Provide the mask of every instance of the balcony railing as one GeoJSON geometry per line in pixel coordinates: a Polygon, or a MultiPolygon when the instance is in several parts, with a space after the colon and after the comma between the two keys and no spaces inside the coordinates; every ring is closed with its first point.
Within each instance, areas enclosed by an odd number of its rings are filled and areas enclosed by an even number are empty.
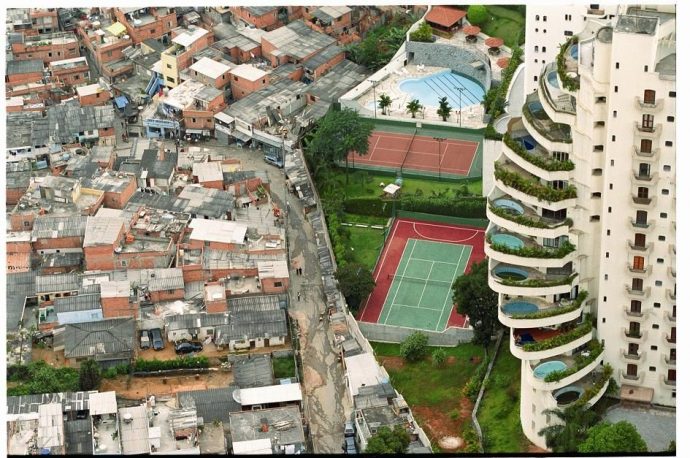
{"type": "Polygon", "coordinates": [[[638,221],[634,218],[630,218],[630,222],[632,227],[636,229],[651,229],[655,226],[655,221],[653,220],[647,220],[646,222],[638,221]]]}
{"type": "Polygon", "coordinates": [[[626,316],[630,318],[642,318],[646,316],[647,314],[646,312],[638,311],[640,312],[631,311],[630,309],[626,309],[625,312],[626,316]]]}
{"type": "Polygon", "coordinates": [[[669,311],[665,311],[667,312],[664,312],[664,315],[669,322],[675,323],[676,321],[676,316],[670,312],[669,311]]]}
{"type": "Polygon", "coordinates": [[[651,273],[652,268],[651,264],[644,267],[640,268],[641,267],[636,267],[633,265],[628,265],[628,270],[632,273],[644,275],[651,273]]]}
{"type": "Polygon", "coordinates": [[[645,197],[632,196],[632,200],[634,204],[643,205],[647,205],[651,204],[653,198],[645,197]]]}
{"type": "Polygon", "coordinates": [[[642,356],[638,353],[633,353],[625,352],[625,351],[622,353],[624,358],[628,360],[639,361],[641,357],[642,356]]]}
{"type": "Polygon", "coordinates": [[[659,125],[649,125],[645,126],[638,122],[635,123],[635,124],[638,131],[648,133],[656,133],[657,130],[659,125]]]}
{"type": "Polygon", "coordinates": [[[667,298],[673,301],[677,300],[676,299],[676,293],[670,289],[668,289],[667,288],[666,293],[667,298]]]}
{"type": "Polygon", "coordinates": [[[575,187],[571,186],[564,189],[556,189],[543,185],[538,181],[534,180],[530,180],[495,163],[494,170],[495,178],[510,187],[541,200],[545,200],[551,202],[558,202],[564,200],[577,198],[577,191],[575,187]]]}
{"type": "Polygon", "coordinates": [[[626,285],[626,291],[627,291],[629,295],[634,296],[644,297],[648,297],[650,292],[651,287],[647,287],[642,290],[634,289],[629,285],[626,285]]]}
{"type": "Polygon", "coordinates": [[[668,334],[665,339],[668,343],[673,344],[677,343],[676,342],[676,338],[675,337],[668,334]]]}
{"type": "Polygon", "coordinates": [[[644,245],[636,245],[635,242],[628,240],[629,247],[634,250],[639,251],[645,251],[649,250],[652,246],[653,244],[649,242],[644,245]]]}
{"type": "Polygon", "coordinates": [[[634,381],[638,381],[640,378],[640,374],[635,374],[635,375],[624,373],[622,373],[622,377],[626,380],[634,381]]]}
{"type": "MultiPolygon", "coordinates": [[[[565,225],[571,227],[573,223],[572,219],[568,218],[560,220],[556,220],[540,216],[535,212],[530,209],[523,209],[524,213],[520,214],[517,214],[504,208],[495,206],[493,202],[489,202],[489,211],[498,217],[515,223],[519,225],[540,229],[554,229],[565,225]]],[[[501,198],[502,199],[506,199],[509,197],[501,198]]]]}
{"type": "Polygon", "coordinates": [[[662,109],[663,105],[664,99],[657,99],[651,102],[645,102],[643,98],[637,96],[635,99],[637,107],[643,110],[650,111],[650,110],[654,111],[662,109]]]}
{"type": "Polygon", "coordinates": [[[553,142],[568,143],[572,143],[571,129],[569,125],[553,122],[542,108],[534,112],[530,109],[535,106],[530,104],[538,102],[538,98],[534,101],[525,103],[522,111],[524,117],[528,122],[537,132],[548,140],[553,142]]]}
{"type": "Polygon", "coordinates": [[[675,387],[676,385],[676,380],[674,379],[669,379],[669,378],[665,376],[663,379],[664,380],[664,384],[675,387]]]}
{"type": "Polygon", "coordinates": [[[669,265],[668,270],[669,275],[673,277],[674,278],[676,278],[676,271],[675,267],[669,265]]]}
{"type": "Polygon", "coordinates": [[[671,358],[670,356],[666,356],[665,359],[666,364],[670,366],[676,366],[676,358],[671,358]]]}
{"type": "Polygon", "coordinates": [[[633,146],[635,154],[640,157],[646,159],[654,158],[654,157],[658,155],[659,150],[658,148],[654,148],[649,151],[645,151],[640,148],[640,147],[636,145],[634,146],[633,146]]]}

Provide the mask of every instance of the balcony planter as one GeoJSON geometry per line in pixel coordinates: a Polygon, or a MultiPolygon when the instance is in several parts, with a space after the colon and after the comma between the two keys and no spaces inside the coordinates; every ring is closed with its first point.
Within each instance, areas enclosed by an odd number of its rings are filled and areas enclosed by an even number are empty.
{"type": "Polygon", "coordinates": [[[581,291],[575,301],[571,305],[551,308],[546,310],[531,313],[515,314],[510,315],[510,318],[515,319],[541,319],[559,315],[576,310],[580,307],[588,295],[588,291],[581,291]]]}
{"type": "Polygon", "coordinates": [[[592,331],[592,325],[590,320],[586,318],[584,323],[567,332],[539,342],[528,343],[520,347],[523,351],[530,352],[544,351],[565,345],[577,339],[586,335],[592,331]]]}
{"type": "Polygon", "coordinates": [[[578,36],[574,36],[561,45],[559,53],[556,59],[558,76],[564,88],[572,92],[579,90],[579,81],[576,79],[569,76],[566,67],[566,59],[565,55],[571,45],[578,43],[578,36]]]}
{"type": "Polygon", "coordinates": [[[519,225],[541,229],[552,229],[564,226],[572,227],[573,223],[572,219],[568,218],[559,223],[551,224],[546,223],[539,219],[530,218],[523,215],[517,215],[507,211],[504,209],[489,204],[490,211],[499,217],[513,222],[519,225]]]}
{"type": "Polygon", "coordinates": [[[574,272],[571,276],[556,280],[536,279],[519,280],[501,279],[500,278],[499,283],[508,286],[512,286],[534,288],[542,288],[546,287],[559,286],[568,284],[572,284],[573,281],[578,274],[574,272]]]}
{"type": "Polygon", "coordinates": [[[563,370],[549,373],[544,379],[545,382],[556,382],[562,380],[562,379],[578,372],[589,365],[598,358],[603,351],[603,345],[596,339],[588,342],[588,346],[589,355],[585,357],[581,353],[575,357],[577,363],[573,367],[563,370]]]}
{"type": "Polygon", "coordinates": [[[597,379],[593,385],[587,389],[581,398],[571,405],[583,406],[588,405],[593,405],[603,395],[603,391],[608,388],[609,382],[613,373],[613,369],[609,364],[605,364],[602,372],[597,375],[597,379]]]}
{"type": "Polygon", "coordinates": [[[553,172],[558,171],[570,171],[574,170],[575,166],[573,162],[569,160],[563,161],[559,161],[551,159],[545,159],[536,155],[531,154],[518,142],[511,137],[509,133],[503,135],[503,142],[513,151],[526,161],[544,170],[553,172]]]}
{"type": "Polygon", "coordinates": [[[493,250],[506,254],[522,257],[545,259],[560,259],[575,251],[576,247],[574,245],[567,241],[557,249],[552,249],[533,247],[512,248],[500,243],[493,243],[491,239],[491,234],[486,234],[486,240],[490,245],[493,250]]]}
{"type": "Polygon", "coordinates": [[[495,178],[508,186],[524,193],[549,202],[558,202],[563,200],[572,199],[577,197],[577,191],[575,187],[570,186],[565,189],[561,190],[550,188],[541,184],[537,181],[529,180],[524,178],[518,174],[504,169],[496,163],[494,173],[495,178]]]}

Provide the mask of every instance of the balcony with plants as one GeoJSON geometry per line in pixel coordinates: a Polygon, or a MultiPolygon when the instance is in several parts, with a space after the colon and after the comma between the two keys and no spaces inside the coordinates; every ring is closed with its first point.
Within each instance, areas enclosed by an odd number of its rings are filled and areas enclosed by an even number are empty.
{"type": "Polygon", "coordinates": [[[557,329],[543,328],[527,328],[513,329],[510,347],[513,355],[523,360],[546,359],[566,352],[572,351],[591,340],[593,327],[590,316],[586,314],[581,323],[580,318],[561,324],[557,329]]]}
{"type": "Polygon", "coordinates": [[[605,364],[602,368],[598,368],[585,377],[572,384],[562,388],[557,389],[551,392],[552,399],[556,404],[558,408],[565,408],[573,406],[580,406],[588,408],[594,405],[606,393],[613,373],[613,369],[609,364],[605,364]]]}
{"type": "Polygon", "coordinates": [[[533,237],[555,238],[567,235],[574,222],[569,218],[555,219],[546,217],[538,213],[538,211],[523,203],[514,199],[507,195],[500,195],[499,197],[489,200],[487,208],[487,214],[488,218],[492,223],[505,228],[509,230],[533,237]]]}
{"type": "Polygon", "coordinates": [[[562,44],[556,58],[557,73],[563,89],[573,93],[579,90],[580,84],[578,72],[578,61],[572,48],[578,48],[579,37],[575,35],[562,44]]]}
{"type": "Polygon", "coordinates": [[[570,125],[556,122],[550,118],[539,99],[538,93],[532,93],[526,97],[526,101],[522,109],[522,118],[525,122],[525,128],[541,145],[550,150],[558,150],[570,153],[572,152],[572,134],[570,125]]]}
{"type": "Polygon", "coordinates": [[[574,186],[568,185],[562,189],[556,189],[541,183],[537,178],[525,172],[520,168],[506,164],[494,163],[494,176],[497,181],[496,186],[502,191],[520,200],[536,207],[542,207],[554,211],[561,210],[569,206],[575,205],[577,196],[577,190],[574,186]]]}
{"type": "Polygon", "coordinates": [[[489,286],[496,292],[513,296],[543,296],[553,294],[565,294],[571,292],[571,286],[578,274],[572,271],[572,267],[567,266],[561,269],[546,269],[547,273],[533,268],[505,263],[497,263],[491,270],[489,277],[489,286]]]}
{"type": "Polygon", "coordinates": [[[533,388],[544,390],[553,390],[564,387],[577,381],[594,370],[600,363],[603,359],[603,346],[597,339],[589,340],[583,349],[575,351],[571,354],[562,354],[549,358],[531,361],[530,366],[532,370],[532,377],[531,384],[533,388]],[[551,370],[550,366],[555,368],[551,370]],[[561,367],[563,369],[555,369],[561,367]]]}
{"type": "Polygon", "coordinates": [[[551,62],[545,66],[539,78],[539,86],[538,88],[540,100],[545,101],[542,105],[550,118],[557,122],[567,123],[572,120],[576,112],[576,98],[562,89],[562,84],[558,75],[558,71],[556,62],[551,62]]]}
{"type": "Polygon", "coordinates": [[[523,266],[534,267],[550,267],[559,268],[574,259],[575,246],[567,240],[561,242],[558,247],[550,247],[542,245],[531,238],[490,225],[490,228],[485,237],[485,252],[487,256],[497,261],[523,266]]]}
{"type": "Polygon", "coordinates": [[[534,297],[518,297],[507,301],[498,308],[499,312],[499,321],[506,326],[513,328],[528,328],[552,326],[576,319],[582,313],[587,295],[587,291],[581,291],[574,300],[568,299],[564,299],[554,302],[548,301],[534,297]]]}
{"type": "Polygon", "coordinates": [[[503,137],[504,146],[503,151],[507,158],[530,173],[548,181],[563,180],[568,180],[571,176],[571,172],[575,167],[573,162],[569,160],[562,161],[554,158],[551,153],[539,144],[528,132],[524,127],[520,118],[516,118],[509,127],[507,132],[503,137]]]}

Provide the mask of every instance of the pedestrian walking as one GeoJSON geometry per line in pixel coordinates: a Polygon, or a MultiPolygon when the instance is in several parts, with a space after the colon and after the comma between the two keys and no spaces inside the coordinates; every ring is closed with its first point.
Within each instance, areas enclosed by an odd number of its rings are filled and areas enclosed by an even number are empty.
{"type": "Polygon", "coordinates": [[[301,299],[301,294],[299,291],[297,294],[297,300],[300,301],[301,299]]]}

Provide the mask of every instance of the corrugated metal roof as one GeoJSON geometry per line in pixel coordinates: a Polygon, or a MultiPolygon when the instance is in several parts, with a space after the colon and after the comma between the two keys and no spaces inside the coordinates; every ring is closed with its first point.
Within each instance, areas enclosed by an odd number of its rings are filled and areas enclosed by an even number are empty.
{"type": "Polygon", "coordinates": [[[62,237],[83,237],[86,229],[87,216],[77,216],[59,217],[39,216],[34,221],[32,232],[32,242],[41,239],[52,239],[62,237]]]}
{"type": "Polygon", "coordinates": [[[239,412],[241,408],[240,404],[233,399],[232,393],[240,388],[235,386],[224,388],[190,391],[182,391],[177,393],[178,402],[181,406],[193,400],[197,410],[197,415],[204,418],[204,422],[207,423],[218,421],[225,423],[229,422],[229,413],[234,412],[239,412]]]}
{"type": "Polygon", "coordinates": [[[58,402],[62,404],[64,412],[73,411],[71,412],[89,410],[89,403],[90,395],[98,391],[81,391],[77,392],[55,393],[49,393],[21,396],[7,396],[8,414],[13,415],[31,413],[37,413],[39,405],[54,403],[58,402]]]}
{"type": "Polygon", "coordinates": [[[277,50],[285,54],[301,59],[336,42],[334,38],[311,29],[302,21],[294,21],[289,24],[265,34],[263,38],[277,48],[277,50]]]}
{"type": "Polygon", "coordinates": [[[78,274],[74,273],[68,273],[64,274],[42,275],[35,277],[36,287],[36,294],[43,294],[57,292],[61,292],[78,291],[80,288],[80,279],[78,274]]]}
{"type": "Polygon", "coordinates": [[[91,419],[78,419],[80,420],[65,421],[66,455],[89,455],[93,453],[91,422],[91,419]]]}
{"type": "Polygon", "coordinates": [[[237,340],[271,337],[282,337],[287,336],[287,322],[284,310],[272,310],[268,311],[244,311],[240,312],[234,311],[230,311],[230,324],[218,326],[216,333],[216,343],[222,345],[237,340]]]}
{"type": "Polygon", "coordinates": [[[13,75],[29,73],[42,73],[44,68],[43,61],[40,59],[34,59],[30,60],[13,60],[7,62],[7,75],[13,75]]]}
{"type": "Polygon", "coordinates": [[[6,282],[6,323],[8,331],[14,331],[18,329],[18,323],[22,317],[25,301],[27,296],[35,296],[36,292],[36,273],[31,271],[13,274],[8,274],[5,276],[6,282]]]}
{"type": "Polygon", "coordinates": [[[75,296],[56,298],[54,302],[54,309],[56,313],[61,313],[81,311],[99,309],[101,309],[100,294],[84,294],[75,296]]]}
{"type": "Polygon", "coordinates": [[[256,355],[249,358],[236,361],[233,365],[234,382],[241,388],[268,386],[274,384],[274,376],[272,363],[270,355],[256,355]]]}
{"type": "Polygon", "coordinates": [[[75,358],[91,356],[97,359],[112,359],[116,357],[131,358],[134,346],[135,323],[133,319],[118,318],[101,321],[66,325],[64,330],[65,358],[75,358]]]}

